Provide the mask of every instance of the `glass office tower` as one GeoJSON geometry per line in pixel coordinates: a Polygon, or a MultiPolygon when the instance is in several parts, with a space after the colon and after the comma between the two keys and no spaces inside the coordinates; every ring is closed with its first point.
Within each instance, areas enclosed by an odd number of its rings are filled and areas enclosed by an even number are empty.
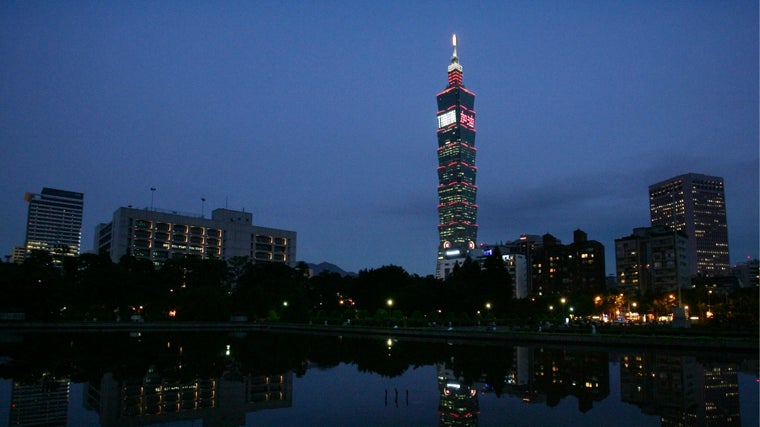
{"type": "MultiPolygon", "coordinates": [[[[437,95],[438,113],[437,111],[438,137],[438,193],[439,233],[438,266],[447,259],[465,257],[468,251],[476,247],[477,233],[476,177],[475,118],[474,104],[475,94],[465,88],[463,84],[463,69],[458,59],[456,37],[453,36],[453,53],[448,70],[448,87],[437,95]]],[[[437,275],[446,276],[437,268],[437,275]]]]}
{"type": "Polygon", "coordinates": [[[730,263],[725,199],[723,178],[693,173],[688,173],[649,186],[650,206],[650,217],[652,226],[663,226],[685,232],[688,237],[688,256],[691,275],[697,274],[705,276],[719,276],[729,274],[730,263]]]}

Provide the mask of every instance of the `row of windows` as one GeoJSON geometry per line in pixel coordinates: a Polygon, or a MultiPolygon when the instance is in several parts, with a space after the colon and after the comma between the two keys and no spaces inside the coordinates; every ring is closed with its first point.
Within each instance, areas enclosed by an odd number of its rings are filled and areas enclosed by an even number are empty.
{"type": "Polygon", "coordinates": [[[272,261],[285,262],[287,259],[285,253],[275,253],[256,251],[254,254],[254,259],[262,261],[272,261]]]}
{"type": "Polygon", "coordinates": [[[189,246],[174,246],[167,248],[152,249],[148,247],[138,246],[136,241],[136,245],[132,247],[131,251],[132,255],[138,258],[149,258],[157,260],[165,260],[171,258],[169,257],[181,258],[187,253],[210,257],[219,257],[220,253],[219,248],[208,248],[204,251],[202,247],[189,246]]]}
{"type": "Polygon", "coordinates": [[[269,252],[282,253],[286,252],[286,247],[284,246],[276,246],[261,244],[255,244],[254,248],[258,251],[265,251],[269,252]]]}
{"type": "Polygon", "coordinates": [[[221,244],[221,240],[216,238],[212,238],[195,235],[187,236],[183,234],[176,234],[170,235],[169,233],[159,232],[152,232],[145,230],[136,230],[132,236],[136,239],[154,240],[156,243],[163,242],[170,242],[184,243],[188,242],[192,244],[212,246],[218,246],[221,244]]]}
{"type": "Polygon", "coordinates": [[[145,230],[153,230],[161,232],[170,232],[181,234],[202,235],[213,237],[221,237],[221,230],[217,229],[200,227],[201,226],[191,226],[180,224],[174,224],[162,222],[158,222],[154,223],[148,220],[139,219],[135,221],[135,228],[145,230]]]}
{"type": "Polygon", "coordinates": [[[469,186],[460,184],[441,188],[438,189],[439,200],[441,204],[446,204],[457,201],[466,201],[475,204],[477,189],[473,186],[469,186]]]}
{"type": "Polygon", "coordinates": [[[470,146],[460,142],[461,143],[450,143],[441,148],[438,149],[439,166],[444,166],[455,161],[461,161],[470,164],[475,164],[476,154],[476,150],[470,146]]]}
{"type": "Polygon", "coordinates": [[[255,235],[254,239],[256,243],[267,244],[271,244],[273,243],[277,245],[287,245],[287,239],[283,237],[277,237],[262,235],[255,235]]]}

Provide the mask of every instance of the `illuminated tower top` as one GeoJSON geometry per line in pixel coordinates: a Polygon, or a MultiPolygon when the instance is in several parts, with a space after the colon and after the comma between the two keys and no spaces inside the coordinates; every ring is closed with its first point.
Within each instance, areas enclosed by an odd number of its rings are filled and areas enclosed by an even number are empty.
{"type": "Polygon", "coordinates": [[[450,65],[448,67],[448,79],[449,87],[454,86],[458,86],[462,85],[463,75],[463,68],[459,62],[457,52],[457,41],[456,34],[452,35],[453,52],[450,65]]]}

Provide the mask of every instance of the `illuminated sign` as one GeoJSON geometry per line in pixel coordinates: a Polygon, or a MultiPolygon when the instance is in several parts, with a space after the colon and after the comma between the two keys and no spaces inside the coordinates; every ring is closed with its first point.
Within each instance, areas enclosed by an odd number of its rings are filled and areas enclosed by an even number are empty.
{"type": "Polygon", "coordinates": [[[462,112],[461,115],[461,124],[466,127],[473,129],[475,128],[475,117],[466,113],[462,112]]]}
{"type": "Polygon", "coordinates": [[[455,249],[451,250],[447,250],[444,254],[448,257],[455,256],[460,254],[460,250],[458,249],[455,249]]]}
{"type": "Polygon", "coordinates": [[[438,127],[439,129],[450,125],[456,122],[456,113],[453,109],[447,112],[437,116],[438,120],[438,127]]]}
{"type": "Polygon", "coordinates": [[[491,249],[487,249],[489,250],[484,250],[483,255],[486,256],[491,256],[493,254],[493,250],[491,249]]]}

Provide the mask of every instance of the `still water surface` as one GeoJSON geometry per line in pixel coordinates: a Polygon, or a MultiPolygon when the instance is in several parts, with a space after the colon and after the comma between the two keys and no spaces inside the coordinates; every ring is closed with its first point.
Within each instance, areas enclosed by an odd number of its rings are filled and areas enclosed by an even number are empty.
{"type": "Polygon", "coordinates": [[[755,353],[686,352],[620,348],[611,351],[594,348],[526,345],[468,344],[386,338],[358,338],[266,333],[188,333],[172,332],[132,333],[0,334],[0,425],[136,426],[141,425],[184,426],[582,426],[586,425],[643,426],[683,425],[758,426],[758,359],[755,353]]]}

